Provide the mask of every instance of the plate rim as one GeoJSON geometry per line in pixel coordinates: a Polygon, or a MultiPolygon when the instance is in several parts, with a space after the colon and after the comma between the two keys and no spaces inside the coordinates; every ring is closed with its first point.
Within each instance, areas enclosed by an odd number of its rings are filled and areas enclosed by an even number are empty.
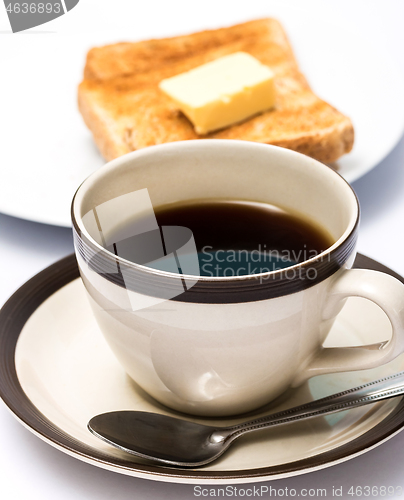
{"type": "MultiPolygon", "coordinates": [[[[25,393],[18,379],[15,363],[15,352],[19,336],[25,324],[32,314],[52,295],[66,285],[80,277],[75,255],[70,254],[37,274],[18,289],[4,305],[0,311],[0,397],[17,420],[38,437],[59,450],[90,464],[123,474],[162,481],[200,484],[205,483],[216,484],[243,483],[278,479],[298,475],[331,466],[353,458],[374,448],[392,437],[404,428],[404,397],[400,402],[384,419],[367,432],[338,447],[311,457],[288,463],[258,468],[232,471],[207,471],[203,469],[181,469],[156,465],[142,464],[112,457],[78,440],[59,428],[43,414],[31,401],[25,393]]],[[[357,254],[355,267],[376,270],[390,274],[404,283],[404,278],[380,263],[361,254],[357,254]]]]}

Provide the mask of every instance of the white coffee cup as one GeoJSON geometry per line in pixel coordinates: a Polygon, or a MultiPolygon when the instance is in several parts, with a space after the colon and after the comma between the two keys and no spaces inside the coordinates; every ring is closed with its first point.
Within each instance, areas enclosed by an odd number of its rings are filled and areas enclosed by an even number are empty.
{"type": "Polygon", "coordinates": [[[78,265],[98,324],[113,352],[131,378],[152,397],[171,408],[188,413],[209,416],[231,415],[253,410],[271,401],[287,389],[298,385],[314,375],[372,368],[388,362],[404,351],[404,286],[393,277],[375,271],[352,269],[359,223],[359,205],[351,186],[332,169],[304,155],[282,148],[244,141],[202,140],[170,143],[139,150],[112,161],[95,172],[79,188],[71,205],[78,265]],[[127,261],[104,248],[111,230],[118,225],[124,227],[130,215],[129,200],[142,200],[146,192],[154,208],[172,202],[211,198],[253,201],[284,207],[315,221],[331,234],[335,243],[323,253],[287,269],[247,276],[201,277],[155,269],[127,261]],[[383,308],[392,323],[393,333],[390,342],[356,348],[322,348],[323,343],[346,298],[352,296],[365,297],[383,308]]]}

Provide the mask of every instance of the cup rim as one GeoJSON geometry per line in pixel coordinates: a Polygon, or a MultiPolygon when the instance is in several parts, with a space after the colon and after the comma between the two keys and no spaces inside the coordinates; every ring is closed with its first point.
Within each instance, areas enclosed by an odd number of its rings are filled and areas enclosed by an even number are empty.
{"type": "Polygon", "coordinates": [[[91,174],[79,185],[73,197],[71,205],[71,217],[74,230],[81,239],[85,238],[96,250],[109,259],[144,273],[158,277],[180,280],[196,280],[202,283],[233,283],[253,279],[266,279],[270,277],[276,278],[282,276],[286,271],[290,272],[311,265],[326,258],[330,258],[348,239],[353,239],[358,229],[360,218],[360,207],[358,197],[349,182],[338,172],[322,162],[298,152],[278,146],[249,141],[224,139],[201,139],[197,140],[179,141],[155,145],[128,153],[106,163],[91,174]],[[82,221],[82,217],[78,215],[78,203],[82,201],[83,196],[82,191],[84,186],[90,182],[94,183],[96,179],[103,175],[105,171],[118,168],[132,159],[153,154],[157,150],[161,151],[186,147],[211,147],[216,148],[222,145],[250,148],[258,148],[278,151],[293,158],[309,160],[323,169],[327,169],[329,175],[334,176],[344,183],[353,197],[356,210],[343,234],[327,249],[315,256],[302,262],[286,268],[256,274],[223,276],[201,276],[167,272],[132,262],[114,254],[95,241],[87,231],[82,221]]]}

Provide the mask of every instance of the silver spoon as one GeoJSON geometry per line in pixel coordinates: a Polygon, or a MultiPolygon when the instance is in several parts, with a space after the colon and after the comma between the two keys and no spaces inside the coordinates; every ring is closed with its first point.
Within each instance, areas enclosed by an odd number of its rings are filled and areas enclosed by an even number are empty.
{"type": "Polygon", "coordinates": [[[246,433],[300,420],[334,413],[399,396],[404,394],[404,371],[391,376],[302,405],[269,415],[265,417],[228,427],[217,427],[199,424],[181,419],[153,413],[133,411],[117,411],[97,415],[89,421],[88,428],[95,436],[120,449],[140,457],[171,465],[186,467],[197,467],[210,463],[222,455],[237,438],[246,433]]]}

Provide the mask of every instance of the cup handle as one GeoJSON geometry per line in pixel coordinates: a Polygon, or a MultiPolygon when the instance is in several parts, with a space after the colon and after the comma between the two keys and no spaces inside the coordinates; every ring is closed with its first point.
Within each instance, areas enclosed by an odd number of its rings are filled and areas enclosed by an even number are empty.
{"type": "Polygon", "coordinates": [[[336,316],[341,307],[341,301],[351,296],[362,297],[370,300],[379,306],[387,315],[392,325],[392,336],[391,340],[379,343],[354,347],[332,348],[321,348],[319,352],[293,383],[295,387],[310,378],[322,374],[369,369],[382,365],[394,359],[404,351],[404,285],[397,279],[384,273],[376,271],[359,269],[344,270],[332,284],[328,292],[329,296],[323,310],[323,320],[329,320],[336,316]]]}

